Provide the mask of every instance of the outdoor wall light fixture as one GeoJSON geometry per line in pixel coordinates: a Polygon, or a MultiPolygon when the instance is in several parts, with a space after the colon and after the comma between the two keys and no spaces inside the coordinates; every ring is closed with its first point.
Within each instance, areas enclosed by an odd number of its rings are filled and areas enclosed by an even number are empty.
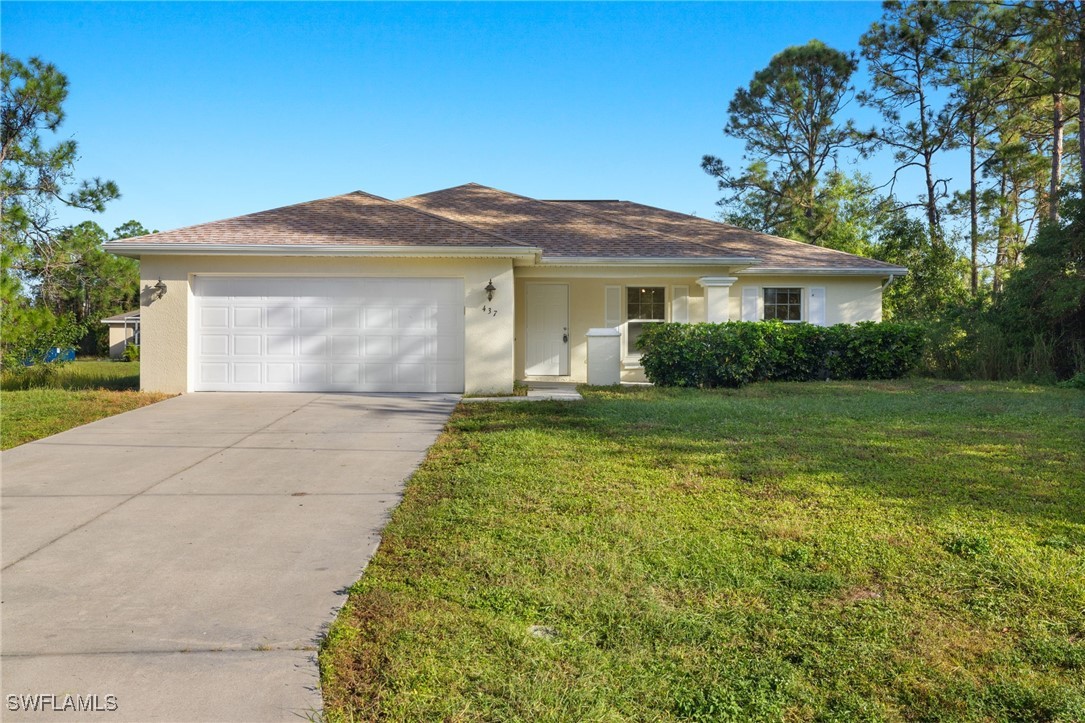
{"type": "Polygon", "coordinates": [[[151,289],[151,296],[152,300],[157,300],[163,297],[167,291],[167,287],[160,277],[156,284],[151,289]]]}
{"type": "Polygon", "coordinates": [[[492,301],[496,288],[493,284],[491,278],[484,290],[486,291],[488,301],[492,301]]]}

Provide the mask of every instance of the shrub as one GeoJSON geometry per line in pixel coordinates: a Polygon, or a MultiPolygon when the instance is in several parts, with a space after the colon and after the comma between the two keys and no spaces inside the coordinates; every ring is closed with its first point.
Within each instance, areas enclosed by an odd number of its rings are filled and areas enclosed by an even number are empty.
{"type": "Polygon", "coordinates": [[[923,333],[921,328],[910,324],[892,323],[861,322],[853,326],[841,324],[828,329],[829,339],[828,371],[830,377],[840,379],[891,379],[901,377],[917,364],[923,348],[923,333]]]}
{"type": "Polygon", "coordinates": [[[130,344],[124,348],[122,356],[123,360],[131,362],[140,360],[140,346],[135,344],[130,344]]]}
{"type": "Polygon", "coordinates": [[[1079,372],[1069,379],[1059,383],[1058,386],[1066,388],[1078,389],[1085,390],[1085,371],[1079,372]]]}
{"type": "Polygon", "coordinates": [[[843,324],[830,327],[772,322],[729,322],[717,324],[655,324],[645,330],[639,341],[642,365],[649,380],[660,386],[713,387],[738,387],[750,382],[767,380],[804,381],[829,378],[848,379],[883,379],[903,376],[916,365],[923,350],[924,335],[921,328],[913,324],[864,322],[853,326],[843,324]]]}

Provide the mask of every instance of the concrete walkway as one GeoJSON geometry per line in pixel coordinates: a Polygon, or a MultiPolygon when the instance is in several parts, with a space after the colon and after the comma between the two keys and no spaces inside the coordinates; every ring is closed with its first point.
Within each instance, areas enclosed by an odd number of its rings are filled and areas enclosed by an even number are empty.
{"type": "Polygon", "coordinates": [[[442,428],[459,398],[449,395],[195,394],[178,397],[2,453],[2,604],[0,608],[3,720],[214,721],[304,720],[321,710],[315,652],[320,638],[379,543],[379,535],[409,476],[442,428]],[[115,712],[13,713],[11,694],[57,696],[47,707],[62,707],[68,694],[106,709],[114,695],[115,712]]]}
{"type": "Polygon", "coordinates": [[[552,382],[548,383],[539,383],[531,382],[526,396],[471,397],[465,397],[462,401],[466,403],[493,402],[557,401],[582,401],[583,397],[577,390],[577,384],[573,383],[552,382]]]}

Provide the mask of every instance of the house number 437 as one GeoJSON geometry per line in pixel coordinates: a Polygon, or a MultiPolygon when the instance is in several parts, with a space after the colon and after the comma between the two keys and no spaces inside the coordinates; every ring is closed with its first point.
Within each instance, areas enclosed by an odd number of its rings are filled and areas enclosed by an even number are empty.
{"type": "Polygon", "coordinates": [[[495,308],[488,306],[483,306],[481,310],[491,316],[496,316],[498,312],[495,308]]]}

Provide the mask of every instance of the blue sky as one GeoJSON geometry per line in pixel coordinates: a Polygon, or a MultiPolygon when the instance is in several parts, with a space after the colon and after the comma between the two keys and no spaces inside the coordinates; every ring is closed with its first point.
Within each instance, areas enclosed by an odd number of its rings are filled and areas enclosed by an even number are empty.
{"type": "MultiPolygon", "coordinates": [[[[162,230],[360,189],[393,199],[472,181],[539,198],[622,198],[712,217],[719,192],[698,166],[703,153],[718,154],[737,166],[742,148],[721,133],[730,96],[784,47],[817,38],[841,50],[856,50],[859,37],[880,14],[879,3],[518,4],[214,3],[4,3],[2,7],[2,49],[19,58],[40,55],[69,76],[71,87],[62,133],[81,145],[77,176],[115,179],[124,197],[95,219],[108,230],[131,218],[162,230]]],[[[885,170],[868,163],[863,169],[878,176],[885,170]]]]}

